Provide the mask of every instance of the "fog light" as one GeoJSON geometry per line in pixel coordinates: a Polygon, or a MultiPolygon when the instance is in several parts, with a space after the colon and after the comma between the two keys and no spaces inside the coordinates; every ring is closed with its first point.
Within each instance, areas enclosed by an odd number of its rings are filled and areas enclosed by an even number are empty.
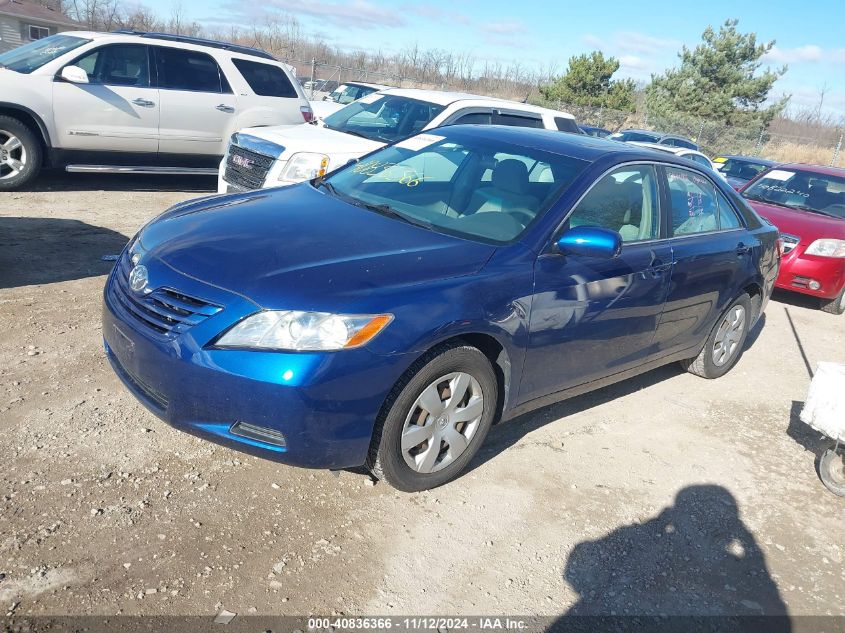
{"type": "Polygon", "coordinates": [[[821,284],[817,281],[815,280],[811,280],[808,285],[810,289],[814,290],[818,290],[821,288],[821,284]]]}

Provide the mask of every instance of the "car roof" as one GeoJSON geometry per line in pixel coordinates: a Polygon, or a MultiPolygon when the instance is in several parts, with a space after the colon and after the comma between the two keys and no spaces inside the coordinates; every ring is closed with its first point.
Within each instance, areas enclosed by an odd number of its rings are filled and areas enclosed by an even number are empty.
{"type": "Polygon", "coordinates": [[[541,114],[548,114],[573,119],[575,117],[568,112],[554,110],[530,104],[468,93],[441,91],[426,89],[404,88],[392,88],[381,92],[387,94],[428,101],[443,106],[447,106],[460,101],[466,101],[479,102],[478,105],[488,104],[492,106],[496,105],[517,107],[521,110],[541,114]]]}
{"type": "Polygon", "coordinates": [[[796,170],[830,176],[845,177],[845,168],[799,163],[789,163],[785,164],[777,164],[778,169],[796,170]]]}
{"type": "Polygon", "coordinates": [[[656,143],[637,141],[628,141],[627,143],[674,154],[680,156],[691,154],[701,155],[706,157],[706,155],[700,151],[690,148],[669,146],[656,143]]]}
{"type": "Polygon", "coordinates": [[[216,49],[241,58],[255,58],[291,69],[289,65],[278,60],[270,54],[262,50],[220,41],[178,36],[162,33],[135,31],[119,31],[111,32],[89,31],[64,31],[60,34],[80,37],[92,40],[118,41],[125,42],[129,39],[137,39],[138,43],[153,44],[173,47],[174,45],[190,50],[209,52],[209,49],[216,49]]]}
{"type": "Polygon", "coordinates": [[[778,162],[760,157],[749,156],[745,155],[717,154],[716,157],[734,160],[735,159],[763,165],[772,166],[779,164],[778,162]]]}
{"type": "Polygon", "coordinates": [[[456,125],[426,132],[432,134],[451,132],[466,133],[471,131],[472,137],[503,141],[526,147],[530,147],[591,162],[610,154],[620,155],[626,161],[646,160],[677,164],[684,167],[697,166],[693,162],[677,157],[667,152],[659,152],[646,147],[584,135],[537,128],[495,125],[456,125]]]}

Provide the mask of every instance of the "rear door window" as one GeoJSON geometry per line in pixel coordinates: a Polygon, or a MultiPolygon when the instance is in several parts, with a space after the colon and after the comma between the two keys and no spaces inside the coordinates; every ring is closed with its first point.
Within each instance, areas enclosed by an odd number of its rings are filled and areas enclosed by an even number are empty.
{"type": "Polygon", "coordinates": [[[496,112],[493,117],[493,124],[500,125],[536,128],[544,128],[542,121],[539,117],[533,117],[528,114],[524,115],[496,112]]]}
{"type": "Polygon", "coordinates": [[[740,225],[738,217],[724,197],[719,195],[714,185],[705,177],[695,172],[673,167],[665,167],[671,208],[672,229],[673,235],[678,236],[716,231],[722,229],[738,228],[740,225]]]}
{"type": "Polygon", "coordinates": [[[580,134],[581,132],[575,120],[565,117],[555,117],[554,121],[558,130],[565,132],[580,134]]]}
{"type": "Polygon", "coordinates": [[[287,98],[298,98],[298,94],[284,70],[278,66],[242,59],[233,58],[232,62],[244,78],[250,87],[257,95],[261,96],[287,98]]]}
{"type": "Polygon", "coordinates": [[[216,93],[231,93],[231,89],[216,61],[209,54],[189,50],[163,47],[155,47],[156,68],[158,77],[158,87],[164,89],[199,92],[216,93]]]}
{"type": "Polygon", "coordinates": [[[472,124],[489,125],[492,121],[492,111],[486,112],[472,112],[461,115],[456,119],[451,123],[455,125],[466,124],[472,124]]]}

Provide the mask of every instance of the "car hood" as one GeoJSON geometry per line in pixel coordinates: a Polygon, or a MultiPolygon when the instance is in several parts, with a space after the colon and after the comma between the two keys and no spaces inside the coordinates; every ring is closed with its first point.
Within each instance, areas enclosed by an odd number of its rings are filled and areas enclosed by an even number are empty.
{"type": "Polygon", "coordinates": [[[782,233],[790,234],[801,238],[802,242],[823,238],[830,238],[845,239],[845,220],[827,217],[822,215],[798,210],[791,210],[786,208],[745,199],[761,216],[771,221],[782,233]]]}
{"type": "Polygon", "coordinates": [[[470,274],[480,270],[496,249],[492,246],[434,232],[347,203],[313,187],[308,182],[295,186],[232,196],[218,196],[176,206],[145,227],[139,238],[146,257],[156,257],[176,271],[248,298],[266,308],[320,310],[356,310],[378,304],[378,293],[431,281],[470,274]]]}
{"type": "Polygon", "coordinates": [[[315,125],[305,123],[296,125],[247,128],[240,132],[281,145],[289,152],[306,151],[328,154],[353,154],[359,156],[382,147],[386,144],[327,128],[320,124],[315,125]]]}

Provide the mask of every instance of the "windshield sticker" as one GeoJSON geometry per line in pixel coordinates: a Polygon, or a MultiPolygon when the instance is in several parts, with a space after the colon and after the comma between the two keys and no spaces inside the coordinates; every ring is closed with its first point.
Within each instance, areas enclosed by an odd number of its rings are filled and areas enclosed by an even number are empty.
{"type": "Polygon", "coordinates": [[[795,175],[795,172],[786,171],[784,170],[775,169],[766,174],[764,178],[774,180],[783,181],[787,180],[795,175]]]}
{"type": "Polygon", "coordinates": [[[436,143],[445,139],[446,137],[428,134],[419,134],[396,144],[395,147],[417,151],[436,143]]]}

